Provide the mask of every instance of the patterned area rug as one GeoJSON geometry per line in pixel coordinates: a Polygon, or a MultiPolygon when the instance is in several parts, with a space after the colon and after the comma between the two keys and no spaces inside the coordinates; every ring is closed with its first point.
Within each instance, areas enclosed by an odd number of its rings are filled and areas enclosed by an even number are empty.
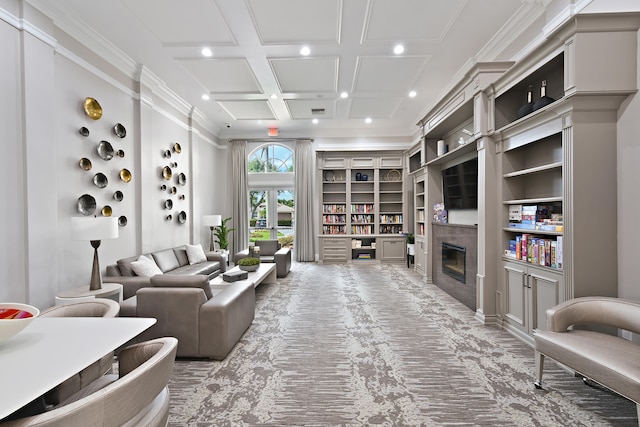
{"type": "Polygon", "coordinates": [[[545,364],[544,391],[533,388],[534,358],[532,349],[505,331],[479,324],[469,309],[435,286],[424,283],[422,277],[402,265],[389,265],[366,261],[344,265],[295,263],[289,276],[274,285],[260,285],[256,291],[257,304],[255,321],[225,361],[177,360],[170,386],[171,396],[170,426],[225,426],[229,425],[310,426],[353,426],[370,425],[437,426],[638,426],[635,404],[606,390],[588,386],[550,360],[545,364]]]}

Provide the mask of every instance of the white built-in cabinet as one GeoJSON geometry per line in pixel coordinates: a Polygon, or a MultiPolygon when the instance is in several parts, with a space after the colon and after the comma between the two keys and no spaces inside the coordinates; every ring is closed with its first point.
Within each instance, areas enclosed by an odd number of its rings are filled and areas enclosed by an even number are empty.
{"type": "Polygon", "coordinates": [[[393,262],[406,260],[406,240],[403,232],[407,230],[406,220],[407,216],[405,177],[405,153],[390,151],[368,153],[325,151],[317,153],[317,161],[321,186],[320,201],[320,228],[319,232],[320,258],[323,262],[345,262],[351,260],[374,259],[393,262]]]}
{"type": "Polygon", "coordinates": [[[533,330],[546,328],[546,309],[574,297],[594,295],[617,296],[617,196],[616,133],[617,111],[627,97],[637,92],[637,43],[640,13],[577,15],[549,32],[543,41],[515,63],[479,63],[419,122],[423,137],[407,154],[416,161],[410,173],[413,183],[413,231],[416,235],[416,269],[431,281],[435,248],[431,248],[433,203],[442,201],[442,169],[473,156],[478,156],[478,260],[476,283],[476,318],[486,324],[497,324],[531,344],[533,330]],[[560,242],[563,262],[559,265],[541,264],[515,259],[509,251],[511,243],[522,233],[544,242],[560,242]],[[556,228],[515,228],[508,212],[521,205],[528,206],[552,205],[562,216],[562,227],[556,228]],[[542,80],[546,82],[546,94],[556,101],[519,118],[518,111],[526,101],[527,90],[532,86],[534,102],[539,97],[542,80]],[[450,150],[442,156],[437,153],[438,140],[443,140],[450,150]]]}

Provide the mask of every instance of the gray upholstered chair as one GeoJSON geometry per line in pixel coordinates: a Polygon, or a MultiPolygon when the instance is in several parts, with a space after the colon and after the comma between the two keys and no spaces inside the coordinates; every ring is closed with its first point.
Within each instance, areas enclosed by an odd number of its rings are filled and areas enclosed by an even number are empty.
{"type": "MultiPolygon", "coordinates": [[[[260,258],[261,262],[268,262],[276,264],[276,271],[277,277],[286,277],[291,268],[292,258],[291,250],[288,248],[282,248],[278,240],[272,239],[274,240],[261,240],[255,241],[255,246],[260,247],[260,258]]],[[[236,264],[241,259],[249,256],[249,249],[247,248],[235,254],[234,261],[236,264]]]]}
{"type": "MultiPolygon", "coordinates": [[[[113,365],[113,353],[109,353],[103,357],[53,389],[45,394],[43,402],[47,405],[57,405],[95,380],[103,375],[112,371],[113,365]]],[[[105,317],[109,318],[118,317],[120,309],[120,305],[115,301],[109,299],[99,298],[92,300],[51,307],[41,312],[40,317],[105,317]]]]}
{"type": "Polygon", "coordinates": [[[51,410],[31,417],[21,418],[0,424],[3,427],[32,426],[99,427],[110,426],[149,427],[166,426],[169,413],[169,391],[167,386],[172,375],[178,341],[172,337],[166,337],[129,346],[119,353],[119,374],[105,375],[51,410]]]}

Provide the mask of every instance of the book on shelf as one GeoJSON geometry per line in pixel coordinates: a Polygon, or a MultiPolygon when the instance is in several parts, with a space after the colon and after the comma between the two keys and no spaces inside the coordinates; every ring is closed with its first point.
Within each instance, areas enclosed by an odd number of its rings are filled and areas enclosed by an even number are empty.
{"type": "Polygon", "coordinates": [[[521,235],[515,236],[515,240],[509,240],[509,247],[504,250],[504,256],[532,264],[558,269],[562,269],[562,259],[561,248],[559,253],[562,243],[562,236],[557,236],[556,239],[539,237],[525,233],[521,235]]]}
{"type": "Polygon", "coordinates": [[[522,219],[522,205],[510,205],[509,208],[509,220],[512,221],[521,221],[522,219]]]}

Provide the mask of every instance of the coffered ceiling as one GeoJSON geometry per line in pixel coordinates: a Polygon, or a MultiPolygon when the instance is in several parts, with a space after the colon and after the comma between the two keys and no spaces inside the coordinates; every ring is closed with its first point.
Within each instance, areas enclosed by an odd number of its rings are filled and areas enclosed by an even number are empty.
{"type": "Polygon", "coordinates": [[[462,74],[476,61],[504,60],[505,51],[524,29],[544,13],[543,0],[123,0],[98,1],[78,0],[28,0],[31,4],[53,18],[57,27],[80,40],[99,55],[131,68],[146,67],[180,98],[207,117],[215,134],[220,137],[267,137],[267,128],[276,127],[283,137],[354,136],[411,136],[417,133],[417,123],[462,74]],[[404,45],[404,52],[395,55],[394,46],[404,45]],[[202,48],[210,48],[211,56],[203,56],[202,48]],[[303,47],[310,49],[307,56],[300,54],[303,47]]]}

